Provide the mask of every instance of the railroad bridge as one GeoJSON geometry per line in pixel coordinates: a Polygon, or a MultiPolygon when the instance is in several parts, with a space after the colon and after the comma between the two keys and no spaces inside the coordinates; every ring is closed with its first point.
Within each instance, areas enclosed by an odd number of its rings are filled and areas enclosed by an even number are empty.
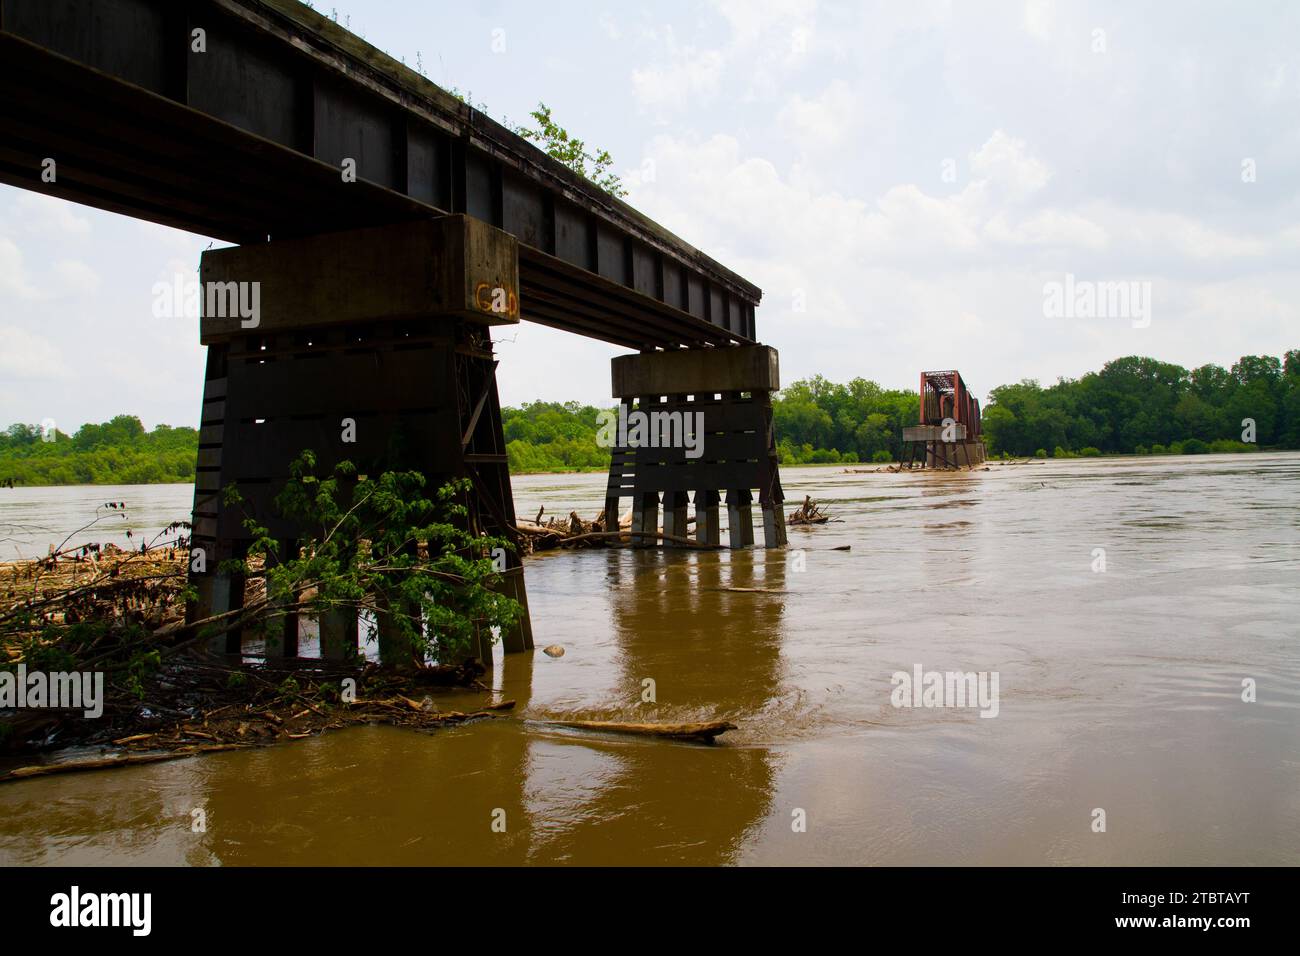
{"type": "MultiPolygon", "coordinates": [[[[472,479],[471,528],[513,537],[514,515],[489,329],[523,319],[631,349],[613,360],[611,393],[623,410],[681,412],[704,427],[701,457],[675,448],[614,448],[605,511],[616,522],[621,499],[632,498],[635,530],[655,534],[662,514],[665,534],[684,535],[689,497],[693,495],[698,539],[719,543],[721,496],[726,495],[731,546],[753,544],[752,492],[757,491],[767,546],[786,542],[769,395],[779,387],[776,352],[757,341],[758,288],[483,114],[295,0],[0,0],[0,181],[237,244],[204,253],[199,274],[206,289],[255,290],[253,311],[244,298],[207,297],[199,335],[207,350],[193,519],[193,544],[206,550],[208,571],[194,574],[199,617],[240,607],[245,586],[217,568],[248,545],[241,516],[223,507],[220,490],[237,483],[248,509],[289,547],[299,531],[273,514],[272,502],[300,449],[311,448],[324,470],[347,458],[363,472],[383,466],[420,470],[434,484],[456,476],[472,479]],[[343,442],[343,419],[353,422],[353,442],[343,442]]],[[[358,644],[356,620],[321,620],[322,655],[343,658],[358,644]]],[[[521,561],[510,555],[504,587],[527,608],[521,561]]],[[[506,652],[533,647],[527,615],[503,640],[506,652]]],[[[296,621],[289,620],[281,654],[296,655],[296,621]]],[[[231,634],[223,649],[238,652],[240,635],[231,634]]]]}
{"type": "Polygon", "coordinates": [[[900,458],[900,468],[904,463],[910,471],[919,454],[923,468],[961,468],[963,463],[967,469],[983,464],[987,457],[981,434],[980,402],[971,393],[957,370],[922,372],[920,377],[918,425],[903,428],[904,451],[900,458]]]}

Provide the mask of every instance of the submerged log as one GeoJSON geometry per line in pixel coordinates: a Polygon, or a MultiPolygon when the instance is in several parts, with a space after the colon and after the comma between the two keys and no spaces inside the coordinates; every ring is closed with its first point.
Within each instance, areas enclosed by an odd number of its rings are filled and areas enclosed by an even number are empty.
{"type": "Polygon", "coordinates": [[[548,720],[534,722],[543,725],[622,734],[704,742],[709,742],[726,731],[738,729],[736,725],[725,721],[694,722],[669,724],[572,720],[548,720]]]}

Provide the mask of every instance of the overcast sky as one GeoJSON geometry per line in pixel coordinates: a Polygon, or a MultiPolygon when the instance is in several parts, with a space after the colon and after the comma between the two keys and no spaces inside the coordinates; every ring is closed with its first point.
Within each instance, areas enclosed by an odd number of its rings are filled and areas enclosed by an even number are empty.
{"type": "MultiPolygon", "coordinates": [[[[1190,366],[1300,347],[1298,175],[1300,168],[1300,5],[1292,3],[1092,3],[1010,2],[841,4],[802,0],[718,0],[652,4],[339,0],[315,4],[382,49],[484,103],[495,118],[519,121],[542,99],[568,130],[613,153],[633,205],[764,289],[757,334],[780,350],[783,381],[820,373],[841,382],[859,376],[910,390],[922,368],[958,368],[977,393],[1023,378],[1073,377],[1135,352],[1190,366]],[[1149,282],[1150,319],[1045,316],[1045,287],[1069,273],[1079,282],[1149,282]]],[[[210,240],[0,186],[0,425],[53,418],[64,431],[126,411],[147,423],[195,424],[203,366],[195,320],[154,318],[152,286],[194,269],[210,240]]],[[[498,332],[502,399],[510,405],[537,398],[607,404],[611,347],[533,325],[498,332]]]]}

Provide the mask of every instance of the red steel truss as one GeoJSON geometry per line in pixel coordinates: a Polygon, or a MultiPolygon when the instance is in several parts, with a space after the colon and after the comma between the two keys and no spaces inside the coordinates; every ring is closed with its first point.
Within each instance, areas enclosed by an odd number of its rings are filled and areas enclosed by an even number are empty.
{"type": "Polygon", "coordinates": [[[966,426],[965,435],[967,441],[978,441],[981,436],[981,418],[979,401],[970,393],[957,370],[921,372],[920,382],[919,425],[941,425],[948,418],[966,426]]]}

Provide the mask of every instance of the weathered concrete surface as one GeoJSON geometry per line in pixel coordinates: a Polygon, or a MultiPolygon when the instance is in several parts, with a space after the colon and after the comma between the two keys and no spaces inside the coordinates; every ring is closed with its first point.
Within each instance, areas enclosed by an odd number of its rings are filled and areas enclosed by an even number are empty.
{"type": "Polygon", "coordinates": [[[616,398],[676,394],[695,395],[728,392],[771,392],[779,389],[778,352],[773,348],[761,344],[729,347],[664,351],[614,357],[611,362],[612,394],[616,398]]]}
{"type": "Polygon", "coordinates": [[[427,220],[204,252],[200,272],[204,294],[200,339],[204,345],[240,334],[256,334],[384,320],[454,315],[491,325],[519,322],[518,242],[509,234],[468,216],[456,215],[427,220]],[[236,289],[226,283],[258,283],[255,319],[228,305],[223,289],[236,289]]]}

